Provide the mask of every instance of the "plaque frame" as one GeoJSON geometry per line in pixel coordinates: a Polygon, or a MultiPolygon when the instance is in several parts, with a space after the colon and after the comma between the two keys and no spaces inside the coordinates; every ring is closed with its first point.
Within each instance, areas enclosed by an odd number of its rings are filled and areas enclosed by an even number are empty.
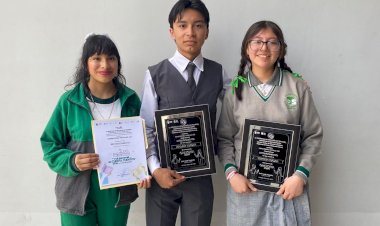
{"type": "MultiPolygon", "coordinates": [[[[214,154],[214,148],[209,109],[207,103],[202,105],[197,105],[182,107],[159,110],[155,111],[155,119],[158,151],[161,164],[161,167],[176,170],[178,173],[183,175],[188,178],[209,175],[216,173],[214,154]],[[168,133],[168,128],[167,124],[172,122],[166,120],[179,120],[182,118],[188,119],[192,117],[199,119],[199,126],[202,136],[201,150],[203,154],[202,156],[204,160],[197,159],[198,166],[181,167],[174,169],[171,165],[171,155],[173,149],[169,148],[168,133]],[[199,166],[200,161],[204,162],[203,166],[199,166]]],[[[195,152],[193,149],[189,151],[194,153],[193,154],[195,158],[195,152]]],[[[187,133],[183,136],[189,136],[187,133]]],[[[190,147],[186,147],[188,151],[190,147]]],[[[199,145],[198,147],[198,153],[199,151],[199,145]]]]}
{"type": "MultiPolygon", "coordinates": [[[[276,192],[278,191],[284,179],[292,175],[295,171],[298,158],[301,125],[288,124],[251,119],[245,119],[243,134],[240,165],[239,173],[247,177],[250,182],[258,189],[263,191],[276,192]],[[254,136],[262,136],[266,135],[269,139],[273,139],[272,134],[280,136],[287,136],[288,140],[285,152],[285,159],[272,159],[271,155],[276,157],[277,153],[271,153],[271,149],[281,153],[281,150],[276,150],[272,147],[268,147],[269,151],[265,154],[266,150],[263,151],[264,158],[258,154],[254,156],[254,153],[259,153],[259,150],[251,150],[254,148],[259,149],[259,144],[254,143],[254,137],[258,139],[264,140],[261,144],[265,143],[266,138],[258,138],[254,136]],[[267,170],[272,168],[272,176],[274,181],[254,178],[248,175],[258,176],[261,169],[267,170]],[[283,167],[279,167],[275,170],[275,164],[280,165],[282,160],[284,160],[283,167]],[[264,162],[260,164],[260,159],[264,162]],[[269,161],[265,162],[265,159],[269,161]],[[253,162],[251,165],[251,159],[253,162]]],[[[274,144],[276,149],[276,146],[281,147],[281,144],[274,144]]],[[[263,173],[263,175],[268,176],[268,173],[263,173]]]]}

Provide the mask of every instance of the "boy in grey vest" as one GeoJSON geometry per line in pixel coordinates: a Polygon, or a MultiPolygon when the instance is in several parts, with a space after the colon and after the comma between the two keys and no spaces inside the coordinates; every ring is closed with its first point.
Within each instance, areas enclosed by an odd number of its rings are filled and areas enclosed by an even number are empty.
{"type": "Polygon", "coordinates": [[[214,195],[211,176],[206,176],[187,179],[173,170],[166,168],[161,168],[158,153],[154,142],[155,134],[154,114],[156,110],[204,104],[209,105],[212,128],[215,135],[216,105],[218,98],[222,96],[230,80],[225,74],[221,65],[202,56],[201,49],[208,36],[209,16],[208,10],[201,0],[179,0],[173,7],[169,15],[170,33],[176,45],[177,49],[174,56],[148,68],[144,82],[140,115],[146,120],[147,131],[149,146],[147,154],[148,167],[154,178],[152,186],[146,193],[146,220],[148,226],[174,226],[179,208],[181,209],[181,226],[209,226],[211,222],[214,195]]]}

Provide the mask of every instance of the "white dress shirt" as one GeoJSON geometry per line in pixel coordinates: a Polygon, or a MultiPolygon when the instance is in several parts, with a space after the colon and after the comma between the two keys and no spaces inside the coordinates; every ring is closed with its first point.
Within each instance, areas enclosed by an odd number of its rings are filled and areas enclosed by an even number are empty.
{"type": "Polygon", "coordinates": [[[264,83],[261,84],[256,86],[258,87],[258,88],[265,97],[267,97],[270,93],[271,89],[272,91],[273,85],[264,83]]]}
{"type": "MultiPolygon", "coordinates": [[[[145,119],[148,142],[149,146],[147,150],[147,163],[151,173],[153,173],[156,169],[161,167],[160,164],[156,147],[154,143],[155,135],[155,112],[158,108],[157,94],[155,90],[151,75],[149,70],[147,70],[145,76],[141,100],[142,104],[140,112],[140,116],[145,119]]],[[[181,54],[177,50],[172,58],[169,59],[169,62],[176,68],[186,81],[188,80],[188,74],[186,70],[187,65],[190,61],[185,57],[181,54]]],[[[198,84],[201,72],[204,71],[204,59],[200,53],[193,61],[196,66],[194,70],[193,74],[196,84],[198,84]]],[[[222,98],[231,80],[227,75],[223,68],[223,89],[219,97],[222,98]]]]}

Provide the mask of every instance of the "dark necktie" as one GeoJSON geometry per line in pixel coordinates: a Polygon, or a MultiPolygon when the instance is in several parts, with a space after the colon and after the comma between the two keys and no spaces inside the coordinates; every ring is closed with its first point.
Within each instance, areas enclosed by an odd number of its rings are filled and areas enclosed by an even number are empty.
{"type": "Polygon", "coordinates": [[[196,88],[196,84],[193,74],[195,68],[195,64],[193,62],[189,62],[189,64],[188,64],[186,69],[188,73],[188,80],[187,82],[192,92],[194,93],[196,88]]]}

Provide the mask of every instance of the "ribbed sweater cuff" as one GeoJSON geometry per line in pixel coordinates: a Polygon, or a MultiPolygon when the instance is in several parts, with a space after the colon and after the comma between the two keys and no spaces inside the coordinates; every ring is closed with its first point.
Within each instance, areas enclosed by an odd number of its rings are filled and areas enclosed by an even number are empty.
{"type": "Polygon", "coordinates": [[[233,164],[229,163],[227,163],[224,168],[224,170],[226,178],[227,178],[228,174],[233,171],[238,171],[237,166],[233,164]]]}
{"type": "Polygon", "coordinates": [[[296,174],[296,175],[301,177],[304,181],[304,184],[306,184],[308,180],[308,178],[310,174],[309,169],[308,171],[305,167],[301,166],[298,166],[294,174],[296,174]]]}

